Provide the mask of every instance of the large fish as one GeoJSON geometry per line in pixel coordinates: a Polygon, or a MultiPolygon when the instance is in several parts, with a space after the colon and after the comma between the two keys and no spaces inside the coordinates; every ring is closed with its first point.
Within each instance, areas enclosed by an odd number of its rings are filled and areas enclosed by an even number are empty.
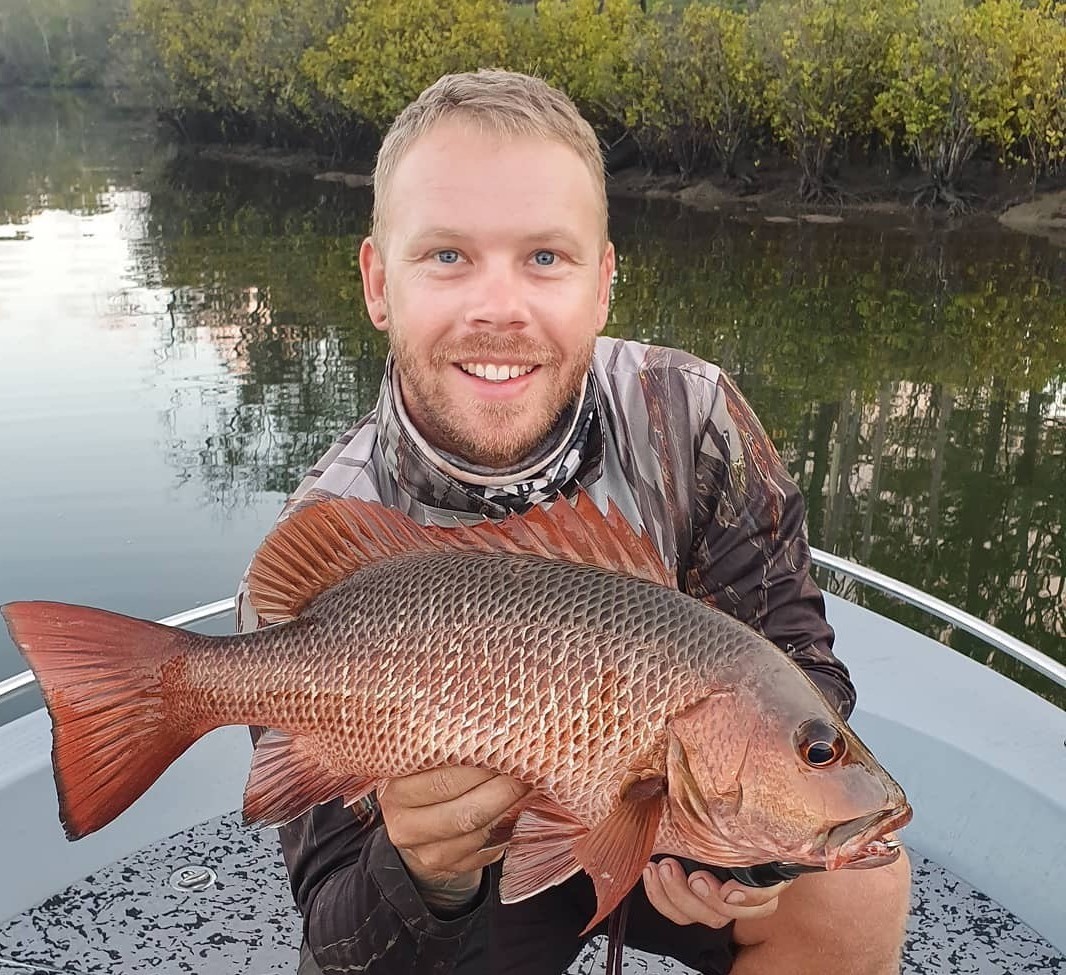
{"type": "Polygon", "coordinates": [[[500,884],[504,902],[518,902],[585,869],[595,884],[599,907],[588,931],[620,903],[653,853],[677,855],[730,867],[778,860],[827,870],[890,863],[900,854],[884,837],[911,818],[905,795],[806,676],[787,656],[738,620],[678,591],[647,535],[636,533],[613,506],[605,514],[583,493],[576,501],[473,526],[423,528],[393,510],[360,500],[332,499],[299,507],[266,538],[249,572],[250,599],[267,626],[252,634],[213,638],[89,608],[42,602],[12,603],[2,608],[12,635],[38,678],[53,724],[53,759],[61,819],[70,839],[94,832],[126,810],[187,747],[215,728],[236,723],[269,727],[255,749],[245,796],[245,817],[250,824],[280,825],[335,797],[353,804],[384,780],[440,766],[473,765],[515,777],[534,787],[511,835],[500,884]]]}

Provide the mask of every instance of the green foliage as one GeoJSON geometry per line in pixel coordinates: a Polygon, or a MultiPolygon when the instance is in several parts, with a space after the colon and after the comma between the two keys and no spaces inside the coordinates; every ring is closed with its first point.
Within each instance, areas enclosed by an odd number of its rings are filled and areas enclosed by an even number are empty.
{"type": "Polygon", "coordinates": [[[1023,143],[1035,178],[1066,163],[1066,6],[1061,6],[1056,16],[1056,4],[1044,2],[1039,9],[1027,8],[1022,11],[1016,37],[1017,55],[1014,67],[1013,87],[1017,105],[1016,119],[1018,136],[1023,143]]]}
{"type": "Polygon", "coordinates": [[[505,4],[500,0],[407,0],[403,4],[383,3],[372,0],[350,0],[343,25],[327,39],[324,45],[307,51],[301,61],[304,72],[323,94],[381,129],[424,88],[444,74],[503,64],[507,59],[509,44],[505,4]]]}
{"type": "Polygon", "coordinates": [[[229,57],[240,41],[237,19],[239,8],[236,3],[217,3],[210,0],[133,0],[129,29],[151,44],[151,54],[158,62],[169,83],[170,107],[224,110],[234,104],[235,87],[229,73],[229,57]]]}
{"type": "Polygon", "coordinates": [[[632,63],[640,74],[625,116],[627,126],[644,149],[646,157],[674,162],[685,176],[716,162],[727,176],[735,175],[736,158],[756,123],[756,111],[764,78],[749,35],[746,16],[713,4],[692,3],[678,14],[670,10],[648,22],[632,49],[632,63]]]}
{"type": "Polygon", "coordinates": [[[771,0],[754,13],[752,28],[768,79],[765,89],[765,111],[774,133],[788,148],[802,169],[800,197],[813,200],[824,194],[827,170],[834,152],[848,136],[861,134],[868,128],[871,111],[884,70],[884,48],[894,22],[894,0],[871,4],[842,0],[771,0]]]}
{"type": "Polygon", "coordinates": [[[650,167],[675,168],[687,177],[716,166],[732,176],[747,147],[770,138],[801,167],[800,197],[816,200],[832,190],[835,161],[846,146],[876,134],[903,148],[928,175],[934,201],[958,203],[957,185],[966,163],[984,146],[1006,166],[1031,165],[1034,178],[1063,164],[1066,152],[1066,7],[1056,0],[780,0],[539,0],[538,4],[487,0],[411,0],[402,4],[369,0],[132,0],[133,12],[118,48],[166,81],[156,97],[179,115],[212,114],[231,126],[267,121],[269,135],[291,131],[345,152],[344,132],[381,130],[419,91],[445,73],[495,65],[535,73],[569,93],[607,144],[629,135],[650,167]]]}
{"type": "Polygon", "coordinates": [[[152,52],[170,81],[172,101],[176,106],[265,115],[307,112],[314,103],[314,90],[298,66],[299,52],[324,41],[342,21],[344,10],[343,0],[318,0],[314,3],[290,3],[285,0],[180,0],[132,0],[132,15],[127,31],[151,42],[152,52]]]}
{"type": "Polygon", "coordinates": [[[100,85],[106,81],[109,56],[109,41],[128,8],[128,0],[4,0],[0,12],[0,85],[46,86],[79,88],[100,85]]]}
{"type": "Polygon", "coordinates": [[[635,0],[542,0],[536,6],[536,16],[516,23],[513,29],[517,41],[511,65],[536,74],[568,93],[590,121],[602,128],[624,128],[633,124],[633,107],[645,82],[654,72],[649,70],[648,49],[654,46],[654,25],[635,0]]]}
{"type": "Polygon", "coordinates": [[[873,116],[881,130],[890,135],[900,135],[931,180],[934,193],[952,203],[959,174],[982,140],[993,146],[1002,157],[1012,141],[1016,109],[1012,80],[1022,9],[1019,0],[987,0],[974,8],[962,0],[909,0],[903,30],[891,38],[888,61],[891,83],[878,97],[873,116]]]}

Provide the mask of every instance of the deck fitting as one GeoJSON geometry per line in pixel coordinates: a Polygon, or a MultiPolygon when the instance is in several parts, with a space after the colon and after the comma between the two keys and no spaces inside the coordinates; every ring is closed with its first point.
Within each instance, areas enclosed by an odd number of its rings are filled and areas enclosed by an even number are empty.
{"type": "Polygon", "coordinates": [[[210,868],[202,865],[192,864],[177,869],[170,876],[169,883],[172,888],[185,892],[201,892],[213,886],[217,880],[217,874],[210,868]]]}

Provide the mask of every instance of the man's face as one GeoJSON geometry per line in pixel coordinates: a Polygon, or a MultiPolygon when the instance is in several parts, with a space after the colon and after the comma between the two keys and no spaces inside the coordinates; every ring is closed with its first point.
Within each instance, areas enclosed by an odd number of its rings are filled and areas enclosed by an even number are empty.
{"type": "Polygon", "coordinates": [[[386,200],[385,242],[365,241],[360,256],[367,307],[374,325],[389,332],[405,406],[413,422],[430,443],[483,466],[503,467],[518,463],[540,443],[575,396],[590,363],[595,337],[605,327],[614,263],[613,247],[605,244],[592,174],[577,153],[565,145],[529,137],[502,137],[454,120],[440,123],[418,140],[396,166],[386,200]]]}

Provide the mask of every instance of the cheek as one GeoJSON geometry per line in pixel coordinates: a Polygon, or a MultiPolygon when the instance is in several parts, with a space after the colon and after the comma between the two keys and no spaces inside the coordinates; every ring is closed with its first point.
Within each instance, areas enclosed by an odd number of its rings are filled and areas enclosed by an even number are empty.
{"type": "Polygon", "coordinates": [[[392,291],[387,297],[387,309],[391,326],[403,335],[405,341],[410,345],[432,344],[441,333],[447,330],[454,317],[454,300],[435,289],[414,282],[392,291]]]}
{"type": "Polygon", "coordinates": [[[582,348],[596,332],[599,309],[595,291],[588,288],[585,282],[572,283],[539,293],[530,303],[534,319],[552,341],[561,348],[572,351],[582,348]]]}

